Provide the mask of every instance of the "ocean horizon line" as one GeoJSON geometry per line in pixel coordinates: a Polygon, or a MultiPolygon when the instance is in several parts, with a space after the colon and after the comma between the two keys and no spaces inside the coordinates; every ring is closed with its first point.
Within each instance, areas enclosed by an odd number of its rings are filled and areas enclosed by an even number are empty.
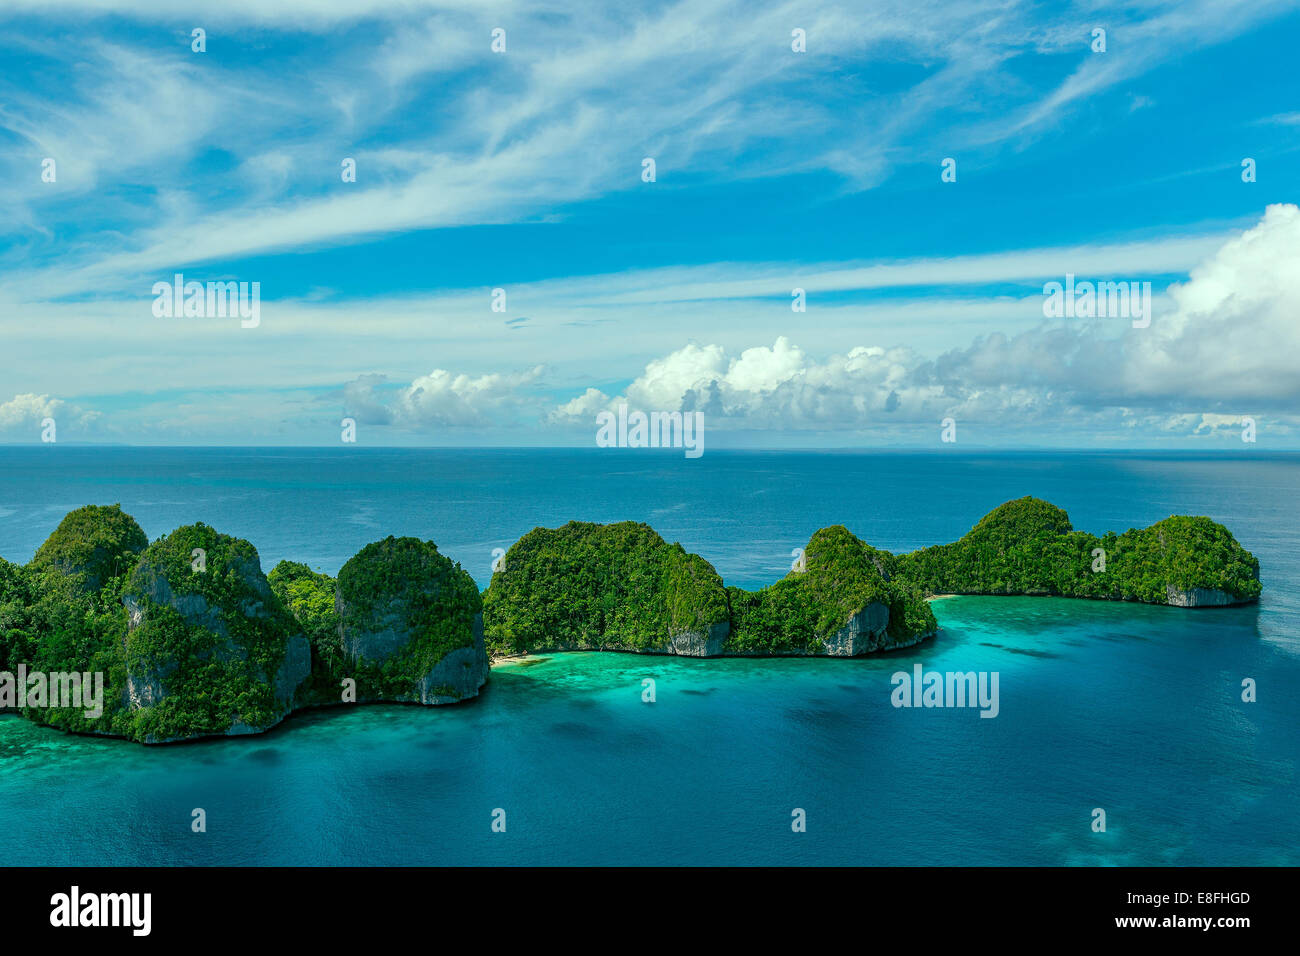
{"type": "MultiPolygon", "coordinates": [[[[1095,455],[1203,455],[1208,458],[1260,459],[1275,455],[1288,456],[1300,455],[1300,445],[1253,450],[1196,446],[1151,447],[1018,445],[1014,446],[981,445],[968,442],[964,448],[939,448],[923,445],[853,446],[727,446],[710,448],[707,454],[788,453],[860,454],[889,453],[926,454],[937,456],[957,456],[973,453],[1004,455],[1041,453],[1095,455]]],[[[56,443],[28,442],[0,442],[0,450],[40,448],[54,446],[83,449],[309,451],[336,451],[347,454],[363,451],[433,451],[464,452],[523,451],[530,452],[553,451],[632,455],[658,452],[665,456],[680,457],[680,448],[605,448],[592,445],[382,445],[236,444],[147,444],[61,441],[56,443]]]]}

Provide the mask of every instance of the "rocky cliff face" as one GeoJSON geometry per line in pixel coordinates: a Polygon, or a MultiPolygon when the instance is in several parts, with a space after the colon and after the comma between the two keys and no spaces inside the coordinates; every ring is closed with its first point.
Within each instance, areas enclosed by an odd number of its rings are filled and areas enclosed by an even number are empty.
{"type": "Polygon", "coordinates": [[[1247,600],[1238,599],[1221,590],[1206,588],[1179,589],[1173,585],[1166,585],[1166,603],[1172,606],[1191,608],[1202,607],[1229,606],[1248,603],[1255,599],[1247,600]]]}
{"type": "MultiPolygon", "coordinates": [[[[155,568],[146,567],[147,584],[136,594],[127,594],[122,598],[129,616],[128,644],[131,632],[148,620],[149,608],[170,607],[189,625],[201,628],[221,637],[221,642],[208,650],[195,652],[199,658],[223,663],[248,662],[248,649],[230,637],[222,609],[209,604],[201,594],[174,594],[165,577],[160,576],[155,568]]],[[[311,670],[310,644],[303,634],[287,634],[285,638],[284,657],[271,682],[275,697],[282,705],[288,705],[311,670]]],[[[153,707],[166,696],[166,677],[178,669],[177,661],[161,661],[156,666],[137,672],[128,672],[126,694],[131,707],[153,707]]],[[[273,616],[260,602],[241,601],[237,612],[245,618],[273,623],[273,616]]],[[[259,569],[244,567],[245,582],[252,590],[265,583],[259,569]]]]}
{"type": "Polygon", "coordinates": [[[666,652],[673,655],[699,657],[715,657],[721,655],[727,638],[730,632],[730,623],[722,620],[704,629],[685,631],[671,635],[666,644],[666,652]]]}
{"type": "Polygon", "coordinates": [[[721,577],[706,560],[668,542],[646,524],[628,521],[606,524],[573,521],[556,529],[536,528],[524,535],[508,551],[482,600],[489,644],[497,654],[567,649],[602,649],[691,656],[717,656],[729,631],[727,593],[721,577]]]}
{"type": "Polygon", "coordinates": [[[481,613],[474,616],[474,645],[452,651],[444,656],[429,673],[420,678],[417,683],[419,703],[430,705],[452,703],[476,696],[487,680],[490,667],[485,646],[481,613]]]}
{"type": "Polygon", "coordinates": [[[180,529],[146,549],[124,590],[121,600],[127,611],[127,631],[122,640],[127,665],[125,685],[122,689],[123,718],[115,723],[115,730],[148,742],[180,740],[203,736],[260,732],[281,721],[292,709],[298,691],[311,672],[310,644],[271,591],[254,550],[248,542],[224,536],[201,524],[180,529]]]}
{"type": "MultiPolygon", "coordinates": [[[[396,700],[433,705],[452,703],[477,696],[488,677],[490,667],[484,640],[481,614],[474,614],[472,626],[473,644],[449,651],[441,657],[426,674],[412,676],[413,691],[392,696],[380,691],[363,692],[357,699],[364,701],[396,700]]],[[[341,638],[345,654],[352,663],[385,663],[398,658],[411,643],[413,636],[410,632],[396,627],[391,624],[373,635],[349,630],[341,638]]]]}
{"type": "MultiPolygon", "coordinates": [[[[378,610],[366,625],[355,623],[347,627],[340,627],[340,640],[343,653],[348,660],[354,663],[360,661],[385,662],[397,654],[409,644],[412,634],[406,623],[403,602],[392,599],[385,608],[378,610]]],[[[339,596],[336,606],[341,617],[352,612],[350,605],[339,596]]]]}
{"type": "Polygon", "coordinates": [[[852,616],[845,625],[825,639],[825,653],[830,656],[850,657],[878,651],[888,643],[887,632],[889,621],[889,607],[882,603],[874,602],[852,616]]]}
{"type": "Polygon", "coordinates": [[[357,700],[396,700],[438,705],[476,696],[488,677],[488,659],[484,640],[481,597],[468,573],[440,554],[432,542],[392,537],[367,546],[343,566],[338,579],[335,599],[340,644],[345,661],[344,669],[357,680],[357,700]]]}
{"type": "Polygon", "coordinates": [[[841,525],[817,530],[804,550],[805,563],[771,586],[754,592],[729,587],[733,631],[726,647],[729,654],[753,656],[773,655],[852,657],[920,642],[934,633],[938,625],[919,592],[895,574],[893,555],[865,544],[841,525]]]}
{"type": "Polygon", "coordinates": [[[310,643],[304,634],[293,634],[288,637],[284,659],[276,673],[273,683],[276,699],[287,708],[291,705],[298,691],[311,673],[311,654],[310,643]]]}

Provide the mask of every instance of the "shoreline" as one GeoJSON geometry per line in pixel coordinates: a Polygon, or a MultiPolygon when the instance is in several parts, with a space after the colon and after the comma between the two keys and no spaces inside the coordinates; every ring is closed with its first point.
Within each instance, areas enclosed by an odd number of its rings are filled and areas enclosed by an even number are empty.
{"type": "MultiPolygon", "coordinates": [[[[757,591],[728,585],[706,559],[667,542],[645,522],[569,522],[558,529],[535,528],[517,540],[484,592],[464,568],[439,552],[434,541],[391,536],[364,546],[343,565],[336,578],[284,559],[265,575],[252,542],[224,534],[200,521],[152,541],[121,505],[87,505],[67,513],[27,567],[0,560],[0,603],[19,607],[20,637],[55,664],[103,651],[123,687],[106,724],[56,709],[36,721],[65,730],[114,737],[150,744],[263,733],[341,684],[349,698],[446,706],[478,695],[492,671],[535,663],[540,655],[587,652],[706,658],[853,658],[902,652],[942,633],[931,604],[958,596],[1051,597],[1197,608],[1257,603],[1259,595],[1258,561],[1222,526],[1206,517],[1172,516],[1148,527],[1103,537],[1070,531],[1064,510],[1027,495],[996,507],[958,541],[897,555],[871,547],[841,524],[820,528],[808,539],[809,562],[757,591]],[[46,598],[66,603],[84,621],[85,647],[43,646],[44,635],[61,633],[46,598]],[[224,637],[231,645],[229,674],[212,684],[202,642],[224,637]],[[1112,575],[1084,575],[1085,545],[1100,540],[1112,550],[1112,575]],[[153,614],[156,605],[200,630],[189,642],[158,643],[170,619],[153,614]],[[223,574],[195,580],[190,556],[201,551],[223,574]],[[130,634],[149,625],[141,653],[130,657],[130,634]],[[211,614],[249,623],[228,634],[211,614]],[[968,588],[963,592],[926,593],[939,583],[968,588]],[[456,640],[468,619],[470,643],[456,640]],[[418,597],[440,593],[436,608],[418,597]],[[164,697],[177,697],[178,704],[158,709],[164,697]]],[[[10,696],[0,670],[0,695],[10,696]]]]}

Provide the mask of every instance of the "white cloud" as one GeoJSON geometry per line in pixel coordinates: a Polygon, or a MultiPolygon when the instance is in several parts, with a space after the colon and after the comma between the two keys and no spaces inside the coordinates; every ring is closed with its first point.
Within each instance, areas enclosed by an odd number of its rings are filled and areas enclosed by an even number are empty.
{"type": "MultiPolygon", "coordinates": [[[[625,401],[648,410],[704,410],[715,427],[761,432],[779,443],[782,432],[845,433],[866,429],[928,429],[948,414],[1000,434],[1015,429],[1078,435],[1080,445],[1103,433],[1194,436],[1228,432],[1243,414],[1258,418],[1262,441],[1295,427],[1300,391],[1294,356],[1300,354],[1300,208],[1272,205],[1254,226],[1224,240],[1167,293],[1149,328],[1135,329],[1125,319],[1042,321],[1041,294],[1019,299],[894,301],[815,306],[816,324],[791,311],[784,295],[773,301],[724,298],[661,304],[646,301],[611,310],[600,304],[624,288],[649,289],[653,284],[638,274],[511,287],[511,303],[528,308],[529,328],[514,332],[488,310],[488,289],[470,290],[437,300],[263,303],[263,326],[251,331],[221,321],[152,319],[145,296],[132,306],[94,318],[84,304],[60,303],[28,316],[6,341],[19,396],[1,406],[0,421],[26,429],[53,409],[60,421],[81,421],[81,410],[64,406],[41,381],[52,354],[62,355],[61,370],[84,361],[83,387],[160,392],[158,400],[107,413],[97,427],[106,435],[130,441],[165,440],[167,427],[201,441],[206,427],[293,441],[295,436],[329,437],[343,412],[398,437],[436,441],[442,426],[487,433],[530,423],[551,424],[555,440],[589,427],[597,411],[625,401]],[[943,333],[935,342],[964,344],[947,350],[917,348],[914,325],[921,318],[943,333]],[[109,340],[130,359],[131,375],[123,379],[121,360],[105,363],[109,340]],[[576,321],[585,314],[609,316],[600,336],[576,321]],[[193,398],[168,398],[167,390],[193,392],[193,398]],[[285,353],[297,355],[286,378],[285,353]],[[1000,316],[1008,331],[990,329],[1000,316]]],[[[1056,255],[1028,258],[1059,267],[1056,255]]],[[[702,268],[711,278],[722,274],[722,266],[702,268]]],[[[980,272],[958,261],[955,273],[980,272]]]]}
{"type": "Polygon", "coordinates": [[[610,406],[610,397],[598,389],[589,387],[584,393],[560,405],[549,413],[548,421],[552,423],[585,423],[594,420],[597,412],[610,406]]]}
{"type": "Polygon", "coordinates": [[[715,416],[715,427],[789,429],[860,429],[895,423],[934,423],[942,417],[1019,426],[1074,422],[1083,427],[1175,426],[1192,435],[1240,424],[1242,414],[1267,413],[1280,422],[1293,423],[1300,404],[1300,375],[1296,371],[1300,336],[1300,210],[1294,205],[1271,206],[1256,226],[1228,242],[1170,293],[1174,308],[1144,328],[1133,328],[1127,319],[1102,319],[1087,323],[1048,322],[1013,336],[998,333],[978,338],[968,346],[929,360],[910,349],[860,346],[818,362],[783,335],[770,347],[751,347],[730,358],[722,346],[690,344],[650,363],[619,398],[592,391],[554,410],[556,420],[590,415],[598,399],[608,408],[624,401],[647,410],[702,409],[715,416]]]}
{"type": "MultiPolygon", "coordinates": [[[[216,52],[192,56],[181,29],[172,46],[90,43],[97,67],[49,102],[29,92],[9,97],[0,124],[69,164],[57,190],[39,188],[25,154],[2,171],[24,202],[9,220],[24,229],[49,230],[84,220],[85,209],[51,202],[66,188],[103,190],[95,210],[112,222],[61,255],[49,272],[20,279],[35,294],[101,293],[180,266],[353,242],[406,231],[522,220],[552,214],[562,205],[638,188],[641,157],[654,154],[666,189],[679,174],[732,179],[829,168],[846,177],[849,189],[869,188],[887,176],[900,155],[950,155],[1005,141],[1066,119],[1069,105],[1199,45],[1224,41],[1282,9],[1278,3],[1151,5],[1113,31],[1114,52],[1091,57],[1075,15],[1011,5],[990,16],[986,3],[963,2],[795,5],[695,0],[642,9],[515,4],[486,17],[470,3],[288,2],[238,0],[194,7],[189,17],[211,13],[212,44],[248,44],[247,22],[301,30],[373,18],[377,43],[318,44],[319,70],[273,70],[274,58],[227,70],[216,52]],[[1032,50],[1082,64],[1047,97],[1039,100],[1007,64],[1032,50]],[[912,86],[888,92],[863,86],[853,69],[884,59],[919,67],[922,77],[912,86]],[[102,184],[143,168],[157,193],[116,191],[102,184]],[[234,163],[196,178],[189,163],[215,150],[230,153],[234,163]],[[510,53],[491,55],[489,30],[499,22],[509,24],[510,53]],[[463,78],[430,103],[427,80],[450,70],[463,78]],[[811,51],[800,57],[788,52],[790,25],[806,28],[811,51]],[[336,166],[344,154],[358,159],[358,180],[344,190],[336,166]],[[979,123],[966,129],[947,120],[970,115],[979,123]]],[[[165,0],[122,4],[67,0],[7,6],[9,17],[38,9],[47,30],[68,29],[66,18],[100,11],[175,24],[178,17],[165,0]]]]}
{"type": "Polygon", "coordinates": [[[543,367],[537,366],[521,372],[505,374],[493,373],[475,377],[437,369],[416,379],[387,404],[374,391],[383,381],[383,376],[371,375],[363,376],[345,386],[344,410],[364,423],[390,424],[409,429],[423,429],[435,426],[509,426],[525,411],[537,412],[537,401],[526,394],[526,389],[540,378],[544,371],[543,367]]]}
{"type": "Polygon", "coordinates": [[[62,400],[45,395],[26,393],[15,396],[0,405],[0,428],[9,428],[25,425],[38,424],[42,419],[55,416],[64,404],[62,400]]]}
{"type": "Polygon", "coordinates": [[[1176,309],[1146,330],[1133,330],[1124,342],[1123,390],[1131,396],[1151,399],[1198,398],[1204,401],[1257,400],[1275,407],[1300,398],[1300,373],[1296,372],[1300,349],[1300,209],[1293,205],[1273,205],[1258,225],[1224,244],[1213,257],[1193,270],[1187,282],[1170,287],[1176,309]]]}
{"type": "Polygon", "coordinates": [[[101,412],[84,409],[47,394],[21,393],[0,404],[0,433],[11,439],[24,442],[35,442],[42,432],[44,423],[48,418],[54,421],[60,438],[72,437],[76,439],[94,437],[96,425],[102,417],[101,412]]]}

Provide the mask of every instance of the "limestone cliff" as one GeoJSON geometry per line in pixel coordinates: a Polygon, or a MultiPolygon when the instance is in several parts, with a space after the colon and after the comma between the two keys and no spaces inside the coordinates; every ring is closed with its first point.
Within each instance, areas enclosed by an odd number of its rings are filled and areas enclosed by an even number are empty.
{"type": "Polygon", "coordinates": [[[339,641],[344,660],[343,671],[357,681],[358,700],[387,700],[442,704],[476,696],[487,678],[488,662],[483,633],[481,597],[468,573],[439,553],[434,543],[407,537],[391,538],[367,546],[340,569],[336,593],[339,641]]]}

